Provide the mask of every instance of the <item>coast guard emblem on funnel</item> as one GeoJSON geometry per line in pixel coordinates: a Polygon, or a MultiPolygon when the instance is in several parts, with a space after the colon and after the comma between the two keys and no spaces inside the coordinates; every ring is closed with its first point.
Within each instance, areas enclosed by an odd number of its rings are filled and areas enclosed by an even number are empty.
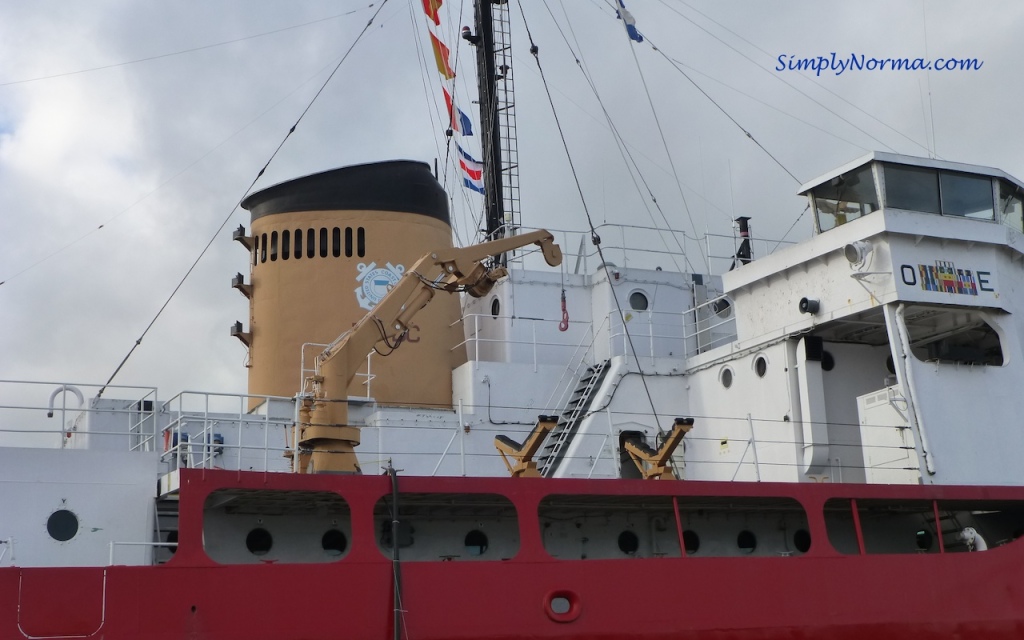
{"type": "Polygon", "coordinates": [[[356,266],[359,274],[355,279],[362,284],[354,290],[360,307],[367,310],[371,310],[387,293],[398,282],[405,270],[404,266],[400,264],[396,266],[388,262],[385,268],[377,268],[375,261],[368,264],[360,263],[356,266]]]}

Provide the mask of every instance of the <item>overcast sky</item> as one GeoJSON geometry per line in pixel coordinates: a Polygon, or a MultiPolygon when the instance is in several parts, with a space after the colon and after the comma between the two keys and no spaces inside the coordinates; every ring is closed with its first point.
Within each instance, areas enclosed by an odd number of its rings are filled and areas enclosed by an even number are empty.
{"type": "MultiPolygon", "coordinates": [[[[124,0],[43,1],[0,3],[0,281],[0,378],[101,383],[112,373],[372,15],[381,12],[255,187],[340,166],[396,158],[445,161],[440,80],[431,60],[421,0],[377,2],[215,0],[141,3],[124,0]]],[[[874,149],[990,165],[1024,178],[1024,134],[1021,127],[1024,4],[1013,1],[844,1],[632,0],[626,3],[647,41],[632,44],[605,0],[522,0],[590,214],[598,221],[652,224],[650,197],[638,191],[580,65],[588,74],[669,223],[680,230],[729,234],[731,217],[752,215],[756,235],[779,238],[798,220],[789,238],[807,238],[812,224],[795,192],[799,184],[874,149]],[[778,58],[830,56],[978,58],[984,65],[977,71],[830,71],[820,74],[776,70],[778,58]],[[780,168],[668,61],[675,62],[786,168],[780,168]]],[[[244,347],[227,333],[234,320],[247,321],[247,301],[228,286],[234,272],[248,274],[247,255],[230,237],[231,228],[249,224],[248,213],[238,210],[114,382],[160,387],[162,399],[187,388],[241,393],[245,388],[244,347]]],[[[528,42],[518,2],[512,14],[524,225],[583,230],[586,218],[528,42]]],[[[439,33],[457,57],[456,99],[476,122],[473,49],[456,35],[471,14],[470,1],[447,1],[439,33]]],[[[470,237],[481,199],[447,178],[462,242],[470,237]]],[[[463,143],[476,154],[480,143],[471,137],[463,143]]]]}

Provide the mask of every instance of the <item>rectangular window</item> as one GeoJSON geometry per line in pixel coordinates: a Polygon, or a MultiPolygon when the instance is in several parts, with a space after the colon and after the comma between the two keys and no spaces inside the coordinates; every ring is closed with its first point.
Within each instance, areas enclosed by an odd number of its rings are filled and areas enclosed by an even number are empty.
{"type": "Polygon", "coordinates": [[[334,258],[340,257],[341,253],[341,233],[340,228],[334,227],[332,232],[333,248],[332,254],[334,258]]]}
{"type": "Polygon", "coordinates": [[[255,234],[253,239],[254,243],[252,255],[252,263],[254,267],[257,263],[258,264],[260,244],[260,238],[258,234],[255,234]]]}
{"type": "Polygon", "coordinates": [[[288,260],[290,256],[290,248],[291,244],[290,231],[285,229],[282,233],[282,240],[281,238],[282,246],[282,260],[288,260]]]}
{"type": "Polygon", "coordinates": [[[939,176],[942,214],[947,215],[960,216],[977,219],[994,220],[992,180],[988,177],[947,172],[943,171],[939,176]]]}
{"type": "Polygon", "coordinates": [[[263,233],[262,236],[261,248],[260,259],[261,263],[265,263],[267,260],[267,234],[263,233]]]}
{"type": "Polygon", "coordinates": [[[351,227],[345,227],[345,257],[352,257],[353,253],[353,231],[351,227]]]}
{"type": "Polygon", "coordinates": [[[320,228],[320,249],[319,253],[321,258],[326,258],[328,254],[328,230],[325,228],[320,228]]]}
{"type": "Polygon", "coordinates": [[[364,228],[360,227],[357,232],[357,253],[358,257],[365,257],[365,233],[364,228]]]}
{"type": "Polygon", "coordinates": [[[813,192],[819,231],[825,231],[844,224],[878,209],[878,200],[871,165],[866,165],[832,180],[815,188],[813,192]]]}
{"type": "Polygon", "coordinates": [[[999,181],[999,214],[998,218],[1001,223],[1014,229],[1024,234],[1024,204],[1022,204],[1021,191],[1017,185],[1009,183],[1005,181],[999,181]]]}
{"type": "Polygon", "coordinates": [[[301,230],[297,229],[294,232],[294,255],[295,259],[301,259],[303,251],[302,244],[303,234],[301,230]]]}
{"type": "Polygon", "coordinates": [[[274,230],[271,234],[270,261],[276,261],[278,256],[278,232],[274,230]]]}
{"type": "Polygon", "coordinates": [[[922,168],[903,165],[894,165],[884,164],[884,172],[886,207],[929,213],[940,213],[938,172],[934,169],[922,168]]]}
{"type": "Polygon", "coordinates": [[[316,249],[316,234],[315,229],[310,228],[307,232],[307,258],[314,258],[316,249]]]}

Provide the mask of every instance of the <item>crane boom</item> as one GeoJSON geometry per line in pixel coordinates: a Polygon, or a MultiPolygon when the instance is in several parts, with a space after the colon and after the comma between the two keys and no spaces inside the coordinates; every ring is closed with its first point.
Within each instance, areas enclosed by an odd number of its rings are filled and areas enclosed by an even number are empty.
{"type": "Polygon", "coordinates": [[[329,345],[316,359],[314,375],[307,378],[300,413],[297,463],[299,472],[361,473],[354,451],[360,440],[359,428],[348,423],[348,389],[369,353],[382,344],[389,350],[399,347],[407,334],[413,317],[431,302],[437,290],[453,293],[465,292],[474,297],[485,296],[497,281],[508,274],[504,267],[486,264],[488,259],[530,244],[538,244],[548,266],[561,265],[562,254],[551,233],[544,229],[462,248],[453,248],[426,254],[413,265],[371,311],[329,345]]]}

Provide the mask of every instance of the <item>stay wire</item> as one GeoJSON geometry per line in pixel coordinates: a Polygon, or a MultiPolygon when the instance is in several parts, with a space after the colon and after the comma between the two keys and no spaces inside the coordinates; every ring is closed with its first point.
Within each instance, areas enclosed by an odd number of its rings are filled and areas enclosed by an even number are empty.
{"type": "Polygon", "coordinates": [[[162,59],[234,44],[312,25],[332,20],[359,12],[373,7],[373,2],[365,7],[295,25],[221,42],[131,60],[94,67],[24,79],[0,82],[0,87],[29,83],[87,73],[162,59]]]}
{"type": "MultiPolygon", "coordinates": [[[[633,44],[631,40],[627,44],[631,53],[647,98],[661,140],[680,196],[682,200],[683,208],[695,237],[698,235],[696,228],[683,191],[677,169],[653,101],[647,82],[641,67],[633,44]]],[[[710,266],[708,257],[705,252],[702,243],[698,242],[697,246],[704,263],[705,270],[710,272],[710,266]]]]}
{"type": "Polygon", "coordinates": [[[646,37],[652,48],[668,62],[703,95],[759,148],[770,158],[787,174],[799,184],[801,184],[800,180],[770,152],[745,128],[684,71],[680,65],[666,54],[648,37],[646,37]]]}
{"type": "MultiPolygon", "coordinates": [[[[565,136],[539,57],[539,49],[534,40],[526,19],[521,0],[517,0],[530,43],[530,51],[535,60],[549,103],[570,168],[592,236],[592,241],[596,248],[602,264],[607,264],[603,252],[597,232],[584,196],[565,136]]],[[[623,319],[623,332],[628,342],[639,372],[641,373],[641,382],[651,408],[651,413],[655,420],[655,427],[660,435],[663,431],[653,398],[644,376],[638,355],[630,333],[618,298],[609,276],[608,283],[619,317],[623,319]]]]}
{"type": "Polygon", "coordinates": [[[111,375],[98,392],[96,398],[100,397],[129,359],[188,278],[233,216],[235,212],[275,158],[287,140],[294,132],[299,124],[325,89],[328,84],[372,25],[374,21],[386,4],[388,0],[383,0],[377,10],[370,19],[309,102],[242,195],[237,201],[168,297],[111,375]]]}
{"type": "MultiPolygon", "coordinates": [[[[610,131],[636,190],[641,195],[641,199],[648,214],[656,228],[658,223],[648,201],[642,197],[644,190],[660,216],[666,228],[678,247],[680,253],[690,271],[695,271],[684,248],[683,243],[679,241],[658,201],[630,149],[610,115],[590,74],[579,43],[563,5],[561,4],[567,25],[579,52],[573,48],[550,8],[545,1],[545,6],[563,40],[592,91],[605,119],[605,123],[610,131]]],[[[667,252],[678,272],[683,272],[662,233],[658,233],[667,252]]]]}

